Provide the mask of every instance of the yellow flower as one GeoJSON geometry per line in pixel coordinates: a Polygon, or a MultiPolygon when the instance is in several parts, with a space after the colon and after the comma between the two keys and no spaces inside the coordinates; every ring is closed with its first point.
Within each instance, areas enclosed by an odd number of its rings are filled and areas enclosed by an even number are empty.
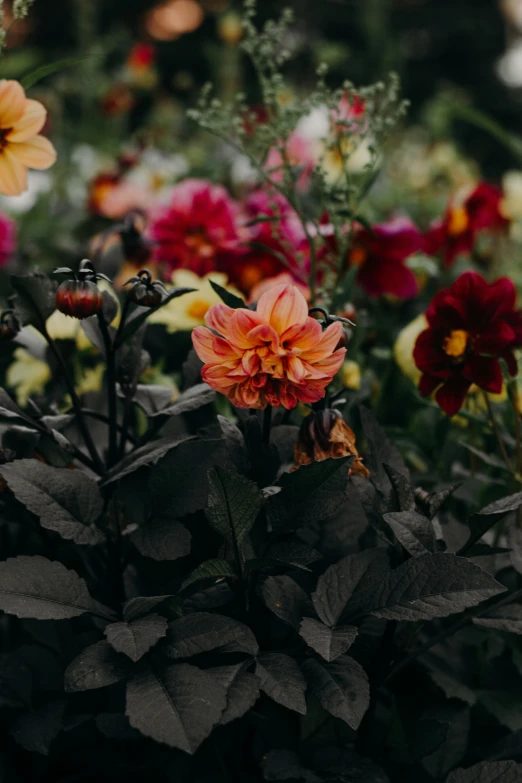
{"type": "Polygon", "coordinates": [[[93,368],[89,368],[84,370],[80,381],[76,388],[77,394],[82,395],[91,392],[100,391],[102,387],[105,368],[103,364],[98,364],[93,368]]]}
{"type": "Polygon", "coordinates": [[[242,296],[235,288],[227,285],[228,279],[224,274],[214,272],[202,278],[188,270],[176,270],[172,276],[172,281],[175,287],[190,287],[198,290],[192,293],[186,294],[173,300],[168,304],[152,314],[148,319],[148,323],[165,325],[169,333],[181,330],[190,330],[205,323],[204,318],[211,306],[222,301],[210,284],[211,280],[235,295],[242,296]]]}
{"type": "Polygon", "coordinates": [[[428,324],[424,314],[421,314],[412,321],[399,333],[394,346],[394,357],[397,364],[405,375],[417,384],[420,378],[421,374],[420,370],[416,367],[413,357],[413,351],[418,335],[427,328],[428,324]]]}
{"type": "Polygon", "coordinates": [[[341,376],[344,387],[354,390],[359,390],[361,385],[361,370],[359,364],[352,360],[346,360],[341,367],[341,376]]]}
{"type": "Polygon", "coordinates": [[[39,134],[45,122],[46,110],[40,102],[26,98],[24,90],[19,82],[12,80],[0,80],[0,193],[9,196],[18,195],[27,189],[27,172],[29,168],[43,170],[53,165],[56,159],[56,152],[50,141],[39,134]]]}
{"type": "Polygon", "coordinates": [[[94,348],[81,327],[81,322],[77,319],[72,318],[65,315],[56,309],[46,322],[46,328],[51,338],[55,340],[75,340],[78,350],[88,350],[94,348]]]}
{"type": "Polygon", "coordinates": [[[25,348],[17,348],[14,352],[14,361],[9,367],[6,374],[7,385],[15,390],[17,402],[22,407],[26,405],[30,396],[42,393],[46,385],[51,380],[51,372],[47,363],[35,358],[25,348]]]}

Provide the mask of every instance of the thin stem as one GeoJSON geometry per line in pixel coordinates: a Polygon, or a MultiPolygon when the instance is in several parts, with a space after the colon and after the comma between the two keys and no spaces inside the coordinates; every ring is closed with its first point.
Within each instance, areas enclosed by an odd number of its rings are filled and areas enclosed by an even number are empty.
{"type": "MultiPolygon", "coordinates": [[[[85,407],[81,409],[85,416],[95,419],[107,424],[109,423],[109,417],[102,413],[85,407]]],[[[126,439],[133,444],[137,443],[136,442],[135,438],[127,432],[126,439]]],[[[122,425],[118,424],[117,428],[118,432],[123,433],[123,422],[122,425]]]]}
{"type": "Polygon", "coordinates": [[[472,619],[481,617],[493,609],[497,609],[507,604],[512,603],[522,597],[522,588],[509,594],[499,601],[494,603],[488,603],[478,611],[464,616],[442,630],[435,636],[428,640],[416,650],[409,654],[392,669],[383,682],[385,684],[416,659],[434,646],[438,644],[467,625],[472,619]]]}
{"type": "Polygon", "coordinates": [[[126,443],[129,438],[128,430],[129,430],[132,414],[132,398],[127,396],[126,395],[124,402],[124,410],[121,431],[119,449],[118,457],[121,461],[125,455],[125,449],[126,443]]]}
{"type": "Polygon", "coordinates": [[[272,414],[272,406],[269,405],[264,409],[263,416],[262,443],[269,445],[270,443],[271,426],[272,414]]]}
{"type": "Polygon", "coordinates": [[[66,386],[69,393],[79,429],[92,461],[92,466],[95,471],[101,475],[104,471],[104,467],[86,423],[82,411],[81,402],[75,390],[73,381],[69,375],[67,367],[63,358],[54,341],[50,336],[46,329],[45,322],[41,324],[41,332],[48,344],[59,366],[66,386]]]}
{"type": "Polygon", "coordinates": [[[491,424],[501,450],[505,463],[511,473],[514,474],[514,468],[510,459],[503,441],[495,418],[490,399],[489,398],[487,392],[483,392],[487,408],[490,421],[491,424]]]}
{"type": "Polygon", "coordinates": [[[518,474],[522,471],[522,437],[521,414],[518,401],[517,390],[514,383],[510,383],[508,386],[508,391],[513,411],[515,422],[516,454],[516,470],[518,474]]]}
{"type": "Polygon", "coordinates": [[[117,432],[118,428],[117,415],[116,371],[115,360],[115,355],[107,324],[104,317],[103,313],[98,313],[98,319],[105,346],[107,367],[108,405],[109,429],[109,436],[107,462],[107,468],[113,467],[117,459],[117,432]]]}

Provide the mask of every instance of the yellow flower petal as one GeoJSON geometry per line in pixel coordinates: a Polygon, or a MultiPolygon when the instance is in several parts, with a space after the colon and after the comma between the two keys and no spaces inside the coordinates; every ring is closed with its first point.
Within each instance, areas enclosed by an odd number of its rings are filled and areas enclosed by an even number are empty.
{"type": "Polygon", "coordinates": [[[14,353],[14,361],[9,367],[6,374],[7,385],[15,389],[18,404],[23,407],[27,402],[29,397],[35,394],[39,394],[43,392],[46,385],[51,379],[51,372],[47,363],[34,358],[28,351],[23,348],[17,348],[14,353]]]}
{"type": "Polygon", "coordinates": [[[24,111],[26,98],[24,90],[19,82],[12,80],[0,80],[0,128],[11,128],[22,118],[24,111]]]}
{"type": "Polygon", "coordinates": [[[24,112],[20,120],[15,123],[13,130],[6,135],[7,142],[24,142],[37,135],[41,130],[45,122],[47,112],[45,108],[40,102],[30,99],[26,101],[24,112]]]}
{"type": "Polygon", "coordinates": [[[8,149],[12,150],[12,154],[25,166],[34,169],[43,170],[48,168],[53,165],[56,160],[56,152],[53,146],[49,140],[42,136],[36,136],[28,141],[21,142],[10,145],[8,149]]]}
{"type": "Polygon", "coordinates": [[[27,168],[12,153],[7,146],[0,154],[0,193],[9,196],[19,195],[27,189],[27,168]]]}

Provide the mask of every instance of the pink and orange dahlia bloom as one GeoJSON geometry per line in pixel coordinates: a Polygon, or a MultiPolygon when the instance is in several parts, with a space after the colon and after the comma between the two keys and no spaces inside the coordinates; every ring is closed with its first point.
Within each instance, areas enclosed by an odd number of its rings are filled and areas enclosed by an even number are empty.
{"type": "Polygon", "coordinates": [[[444,412],[452,417],[459,411],[470,388],[474,384],[485,391],[497,394],[501,392],[503,379],[499,360],[503,359],[507,365],[509,373],[513,376],[517,374],[517,364],[513,351],[522,346],[522,314],[516,308],[516,292],[513,282],[508,278],[501,278],[490,284],[480,275],[473,272],[466,272],[457,279],[451,287],[439,291],[434,297],[426,313],[428,327],[417,338],[414,350],[414,362],[422,374],[419,383],[419,391],[425,397],[436,391],[435,399],[444,412]]]}
{"type": "Polygon", "coordinates": [[[197,354],[204,363],[201,378],[213,388],[227,396],[235,406],[241,408],[265,409],[268,405],[293,409],[299,401],[312,404],[325,396],[325,390],[342,364],[346,350],[338,347],[342,329],[341,323],[335,322],[323,330],[319,322],[309,316],[307,302],[298,289],[291,285],[279,285],[260,296],[256,311],[240,308],[235,310],[222,303],[212,306],[205,317],[207,327],[197,327],[193,333],[193,343],[197,354]]]}

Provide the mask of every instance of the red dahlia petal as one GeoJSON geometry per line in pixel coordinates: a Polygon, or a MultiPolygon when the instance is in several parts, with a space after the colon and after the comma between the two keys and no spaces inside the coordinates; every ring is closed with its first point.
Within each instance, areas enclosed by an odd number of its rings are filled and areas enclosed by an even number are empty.
{"type": "Polygon", "coordinates": [[[425,397],[430,395],[441,383],[441,379],[427,374],[423,374],[420,379],[418,387],[420,395],[425,397]]]}
{"type": "Polygon", "coordinates": [[[485,357],[475,356],[469,358],[466,363],[463,374],[467,380],[477,385],[481,388],[492,393],[499,394],[502,389],[502,372],[498,360],[491,357],[485,357]]]}
{"type": "Polygon", "coordinates": [[[459,411],[470,388],[470,382],[458,375],[455,375],[440,387],[436,394],[436,401],[444,412],[449,416],[453,416],[459,411]]]}

